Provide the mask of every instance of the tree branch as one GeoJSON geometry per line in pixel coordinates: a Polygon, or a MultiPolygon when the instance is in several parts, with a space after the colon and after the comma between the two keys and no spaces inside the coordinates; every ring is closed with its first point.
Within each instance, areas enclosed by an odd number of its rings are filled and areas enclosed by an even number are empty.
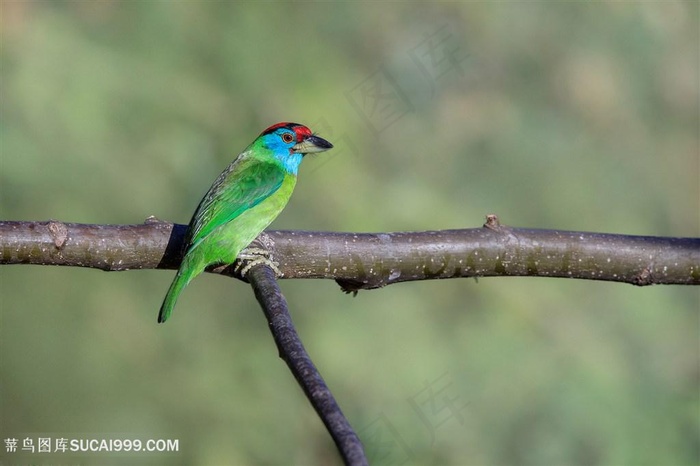
{"type": "MultiPolygon", "coordinates": [[[[256,241],[271,254],[285,278],[334,278],[346,292],[375,288],[403,281],[484,276],[543,276],[615,281],[639,285],[662,284],[700,284],[700,238],[667,238],[512,228],[501,226],[495,216],[489,216],[483,228],[459,230],[368,234],[289,231],[271,231],[260,235],[256,241]]],[[[90,267],[108,271],[151,268],[172,269],[179,266],[186,227],[149,219],[142,225],[90,225],[56,222],[0,222],[0,264],[28,264],[90,267]]],[[[246,275],[264,311],[279,351],[334,439],[346,464],[368,464],[361,444],[305,350],[293,326],[286,302],[268,265],[255,265],[246,275]]],[[[235,267],[223,265],[208,271],[236,276],[235,267]]]]}
{"type": "Polygon", "coordinates": [[[275,275],[268,265],[254,265],[246,275],[267,318],[269,326],[279,351],[279,356],[284,360],[331,435],[345,463],[352,465],[368,465],[361,442],[342,412],[320,374],[307,353],[295,329],[288,310],[287,303],[277,283],[275,275]]]}
{"type": "MultiPolygon", "coordinates": [[[[542,276],[614,281],[637,285],[668,284],[700,285],[700,238],[673,238],[511,228],[499,225],[495,216],[490,216],[484,228],[418,232],[376,233],[346,233],[291,231],[270,231],[260,235],[258,241],[271,252],[285,278],[334,278],[346,292],[376,288],[405,281],[467,277],[506,276],[542,276]]],[[[90,267],[110,271],[159,268],[174,269],[179,265],[186,226],[162,222],[151,218],[139,225],[93,225],[56,222],[0,222],[0,264],[27,264],[90,267]]],[[[211,272],[235,275],[231,267],[213,267],[211,272]]]]}

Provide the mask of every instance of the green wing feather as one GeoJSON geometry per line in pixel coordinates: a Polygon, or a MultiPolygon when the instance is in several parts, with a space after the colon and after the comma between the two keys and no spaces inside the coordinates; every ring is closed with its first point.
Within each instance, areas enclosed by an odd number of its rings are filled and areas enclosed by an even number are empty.
{"type": "Polygon", "coordinates": [[[191,220],[185,244],[188,251],[193,249],[215,229],[239,216],[243,212],[255,206],[279,189],[284,179],[285,173],[283,168],[277,164],[268,162],[261,162],[252,158],[239,158],[220,175],[200,203],[191,220]]]}
{"type": "Polygon", "coordinates": [[[263,162],[243,153],[222,172],[200,203],[190,223],[185,241],[186,253],[181,265],[167,293],[159,312],[158,321],[163,322],[168,319],[183,288],[210,263],[194,250],[217,228],[233,220],[249,209],[254,207],[277,191],[284,181],[285,171],[281,165],[271,162],[263,162]]]}

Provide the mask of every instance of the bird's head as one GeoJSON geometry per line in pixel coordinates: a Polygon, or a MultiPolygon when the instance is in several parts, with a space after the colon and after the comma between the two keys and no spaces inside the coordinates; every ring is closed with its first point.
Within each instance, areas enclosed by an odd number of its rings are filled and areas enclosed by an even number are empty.
{"type": "Polygon", "coordinates": [[[314,135],[308,127],[300,124],[288,122],[282,122],[271,126],[261,133],[258,139],[264,147],[270,150],[277,159],[284,164],[288,171],[296,174],[300,163],[304,155],[311,153],[315,153],[325,151],[334,147],[331,143],[321,137],[314,135]]]}

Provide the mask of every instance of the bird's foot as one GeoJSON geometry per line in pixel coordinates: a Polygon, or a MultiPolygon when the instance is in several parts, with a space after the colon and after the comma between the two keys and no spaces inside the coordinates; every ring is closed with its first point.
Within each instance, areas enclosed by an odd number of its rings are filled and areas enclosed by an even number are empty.
{"type": "Polygon", "coordinates": [[[240,274],[243,279],[253,266],[258,265],[266,265],[272,269],[278,278],[283,277],[283,274],[278,267],[279,264],[271,259],[271,255],[269,251],[261,248],[246,248],[237,256],[237,265],[235,269],[235,272],[240,274]]]}

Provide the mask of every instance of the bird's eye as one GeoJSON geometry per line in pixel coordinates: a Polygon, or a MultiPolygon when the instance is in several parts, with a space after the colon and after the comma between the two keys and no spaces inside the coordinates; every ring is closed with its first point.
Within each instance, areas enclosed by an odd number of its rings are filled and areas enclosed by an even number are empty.
{"type": "Polygon", "coordinates": [[[291,143],[294,139],[291,133],[283,133],[282,136],[282,140],[286,143],[291,143]]]}

